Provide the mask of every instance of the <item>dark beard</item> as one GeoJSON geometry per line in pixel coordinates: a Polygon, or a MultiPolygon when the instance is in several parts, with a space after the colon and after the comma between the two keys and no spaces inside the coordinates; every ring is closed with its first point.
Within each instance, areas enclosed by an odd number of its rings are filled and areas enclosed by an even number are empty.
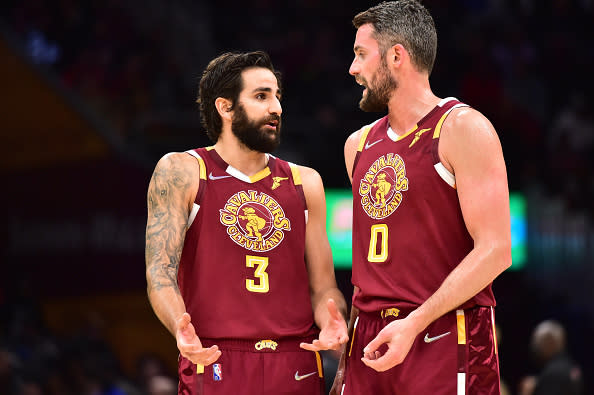
{"type": "Polygon", "coordinates": [[[248,118],[245,109],[239,102],[232,117],[232,131],[241,143],[251,150],[266,153],[274,151],[280,143],[281,120],[280,116],[272,114],[267,118],[254,121],[248,118]],[[276,128],[276,133],[264,129],[264,125],[273,120],[279,121],[276,128]]]}
{"type": "Polygon", "coordinates": [[[359,102],[359,106],[363,111],[370,112],[383,112],[387,106],[392,93],[398,86],[397,82],[393,79],[388,70],[387,65],[384,60],[370,84],[366,83],[367,93],[359,102]],[[371,84],[374,86],[372,90],[371,84]]]}

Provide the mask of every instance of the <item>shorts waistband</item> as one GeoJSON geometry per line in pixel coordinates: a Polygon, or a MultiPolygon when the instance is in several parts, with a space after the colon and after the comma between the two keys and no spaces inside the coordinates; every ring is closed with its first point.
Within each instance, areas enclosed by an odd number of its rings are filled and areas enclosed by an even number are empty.
{"type": "Polygon", "coordinates": [[[371,311],[367,312],[363,311],[359,311],[359,316],[366,318],[373,319],[400,319],[405,317],[412,312],[416,308],[406,307],[387,307],[377,311],[371,311]]]}
{"type": "MultiPolygon", "coordinates": [[[[417,308],[415,307],[395,307],[387,307],[381,310],[365,312],[366,311],[359,311],[359,316],[370,319],[401,319],[407,316],[417,308]]],[[[491,308],[491,306],[474,305],[467,307],[462,306],[458,308],[451,311],[450,313],[454,313],[459,310],[469,311],[470,310],[480,308],[491,308]]]]}
{"type": "Polygon", "coordinates": [[[314,336],[309,336],[307,337],[296,337],[276,339],[269,338],[267,339],[220,339],[202,338],[200,339],[204,347],[209,347],[216,344],[220,349],[228,350],[254,352],[266,352],[270,353],[276,352],[299,351],[308,351],[299,347],[301,342],[310,343],[318,337],[314,336]]]}

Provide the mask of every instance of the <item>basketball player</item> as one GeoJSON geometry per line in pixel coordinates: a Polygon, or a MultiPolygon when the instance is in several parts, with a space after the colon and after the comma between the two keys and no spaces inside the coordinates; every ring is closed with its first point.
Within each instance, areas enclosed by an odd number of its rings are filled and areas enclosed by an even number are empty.
{"type": "Polygon", "coordinates": [[[323,390],[322,362],[318,351],[337,348],[347,341],[346,304],[336,284],[331,253],[325,229],[325,201],[322,181],[317,171],[281,160],[269,154],[279,143],[282,111],[279,76],[265,52],[225,53],[210,62],[200,80],[199,99],[202,121],[214,146],[166,155],[158,162],[149,185],[146,248],[148,295],[156,315],[175,337],[179,351],[179,394],[321,394],[323,390]]]}
{"type": "Polygon", "coordinates": [[[359,106],[365,111],[388,111],[388,115],[353,133],[345,143],[345,160],[353,191],[353,306],[349,328],[353,334],[345,350],[333,389],[336,394],[499,394],[498,356],[495,342],[492,281],[511,264],[509,200],[505,165],[499,140],[493,126],[481,113],[456,99],[435,97],[430,87],[429,78],[436,54],[437,40],[432,16],[417,0],[401,0],[382,3],[355,16],[353,23],[357,30],[354,46],[355,56],[349,71],[364,88],[359,106]]]}

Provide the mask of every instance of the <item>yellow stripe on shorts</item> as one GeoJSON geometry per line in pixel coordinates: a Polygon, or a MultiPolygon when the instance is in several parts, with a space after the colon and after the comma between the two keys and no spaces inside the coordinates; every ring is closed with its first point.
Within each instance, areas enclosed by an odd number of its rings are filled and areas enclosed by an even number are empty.
{"type": "Polygon", "coordinates": [[[458,344],[466,344],[465,320],[464,311],[464,310],[460,309],[456,311],[457,323],[458,340],[458,344]]]}

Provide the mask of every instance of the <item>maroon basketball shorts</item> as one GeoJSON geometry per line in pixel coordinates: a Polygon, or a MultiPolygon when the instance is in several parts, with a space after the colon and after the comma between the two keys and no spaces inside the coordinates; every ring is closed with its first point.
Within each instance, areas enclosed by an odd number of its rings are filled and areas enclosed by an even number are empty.
{"type": "Polygon", "coordinates": [[[239,340],[201,339],[203,346],[208,347],[217,344],[223,353],[216,362],[208,366],[198,366],[180,356],[178,369],[179,381],[178,393],[186,395],[209,395],[213,394],[254,395],[293,394],[322,395],[324,391],[322,360],[319,353],[304,350],[299,347],[300,342],[311,342],[313,338],[294,338],[282,340],[239,340]]]}
{"type": "MultiPolygon", "coordinates": [[[[500,385],[497,346],[495,337],[493,308],[478,306],[470,309],[453,311],[439,318],[418,335],[403,363],[383,372],[377,372],[362,363],[363,349],[377,334],[383,328],[393,320],[404,318],[411,310],[393,308],[371,313],[361,312],[355,322],[353,334],[346,350],[345,380],[342,395],[367,394],[389,394],[408,395],[431,394],[455,395],[500,394],[500,385]]],[[[380,350],[383,354],[388,347],[384,344],[380,350]]]]}

